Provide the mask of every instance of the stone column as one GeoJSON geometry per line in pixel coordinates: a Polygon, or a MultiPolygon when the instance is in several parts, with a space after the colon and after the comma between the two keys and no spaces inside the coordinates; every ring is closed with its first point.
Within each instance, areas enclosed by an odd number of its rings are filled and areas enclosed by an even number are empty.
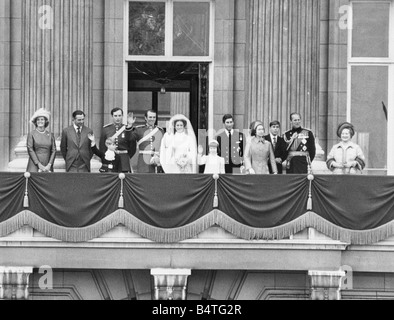
{"type": "Polygon", "coordinates": [[[151,274],[154,279],[154,300],[186,300],[187,294],[187,282],[188,278],[191,274],[191,269],[152,269],[151,274]]]}
{"type": "Polygon", "coordinates": [[[250,0],[249,15],[249,39],[248,58],[249,64],[248,87],[248,102],[247,119],[248,123],[259,119],[264,121],[266,126],[273,120],[281,121],[283,130],[288,130],[291,112],[301,112],[304,127],[312,128],[313,132],[318,132],[319,114],[319,80],[320,38],[320,0],[250,0]]]}
{"type": "Polygon", "coordinates": [[[71,125],[72,112],[78,109],[85,111],[87,117],[85,124],[90,126],[92,122],[93,106],[92,94],[93,78],[93,0],[22,0],[22,115],[21,119],[22,135],[26,135],[31,129],[30,118],[38,108],[44,108],[52,112],[50,128],[57,138],[64,128],[71,125]]]}
{"type": "Polygon", "coordinates": [[[27,300],[29,297],[28,287],[29,285],[29,277],[33,272],[33,267],[0,267],[0,300],[27,300]]]}
{"type": "MultiPolygon", "coordinates": [[[[93,65],[93,0],[21,0],[15,8],[13,14],[20,13],[20,33],[18,38],[14,36],[20,43],[20,48],[15,55],[21,55],[20,69],[17,78],[20,83],[20,101],[12,105],[13,120],[11,130],[13,136],[21,136],[13,147],[16,156],[11,156],[12,161],[8,166],[8,171],[22,172],[26,169],[28,158],[26,147],[26,136],[34,128],[29,120],[37,109],[44,108],[51,112],[50,131],[60,140],[62,129],[72,124],[72,112],[78,109],[83,110],[87,116],[85,124],[91,128],[95,123],[94,118],[93,87],[94,78],[93,65]]],[[[61,155],[58,140],[57,145],[58,152],[54,168],[56,172],[64,171],[65,165],[61,155]]],[[[18,26],[14,22],[16,30],[18,26]]]]}
{"type": "Polygon", "coordinates": [[[8,162],[10,146],[9,135],[9,126],[10,104],[10,83],[11,47],[11,34],[10,27],[11,23],[10,10],[11,5],[10,0],[0,0],[0,31],[1,29],[0,38],[0,120],[0,144],[2,147],[0,157],[0,170],[2,170],[8,162]]]}
{"type": "Polygon", "coordinates": [[[341,290],[342,280],[346,275],[345,271],[309,271],[308,274],[311,279],[311,300],[341,300],[341,290]]]}

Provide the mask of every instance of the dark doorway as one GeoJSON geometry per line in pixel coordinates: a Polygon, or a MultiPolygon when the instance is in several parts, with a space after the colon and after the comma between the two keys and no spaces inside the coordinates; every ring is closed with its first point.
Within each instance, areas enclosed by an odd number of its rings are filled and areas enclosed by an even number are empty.
{"type": "Polygon", "coordinates": [[[137,118],[138,124],[144,124],[144,114],[146,110],[151,109],[158,111],[158,125],[165,129],[167,121],[175,114],[182,113],[189,118],[196,133],[201,129],[208,129],[208,72],[209,68],[208,63],[174,62],[129,62],[128,67],[128,106],[129,111],[134,113],[137,118]]]}

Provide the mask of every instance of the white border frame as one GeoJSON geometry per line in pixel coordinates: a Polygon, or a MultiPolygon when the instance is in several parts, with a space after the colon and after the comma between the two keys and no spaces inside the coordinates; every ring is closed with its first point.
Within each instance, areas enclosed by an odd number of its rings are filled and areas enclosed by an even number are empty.
{"type": "MultiPolygon", "coordinates": [[[[394,39],[394,14],[394,0],[379,1],[363,0],[365,1],[359,0],[350,2],[351,9],[349,15],[348,46],[347,93],[347,121],[351,122],[351,112],[352,90],[351,92],[352,84],[352,66],[388,66],[388,99],[387,103],[388,109],[387,138],[387,175],[394,175],[394,39]],[[365,3],[367,2],[372,3],[386,3],[390,4],[389,40],[389,58],[352,58],[353,30],[353,3],[365,3]]],[[[376,170],[382,170],[382,168],[376,170]]]]}

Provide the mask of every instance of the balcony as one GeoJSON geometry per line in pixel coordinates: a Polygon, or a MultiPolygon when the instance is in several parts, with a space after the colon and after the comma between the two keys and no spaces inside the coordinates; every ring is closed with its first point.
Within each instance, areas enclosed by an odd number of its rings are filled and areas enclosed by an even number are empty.
{"type": "Polygon", "coordinates": [[[190,268],[200,270],[282,270],[296,271],[315,270],[337,270],[344,265],[350,265],[359,272],[391,272],[394,228],[393,184],[394,178],[367,176],[226,176],[214,177],[207,175],[133,175],[99,174],[37,174],[1,173],[0,186],[0,264],[25,265],[36,267],[48,265],[54,268],[133,269],[174,268],[190,268]]]}

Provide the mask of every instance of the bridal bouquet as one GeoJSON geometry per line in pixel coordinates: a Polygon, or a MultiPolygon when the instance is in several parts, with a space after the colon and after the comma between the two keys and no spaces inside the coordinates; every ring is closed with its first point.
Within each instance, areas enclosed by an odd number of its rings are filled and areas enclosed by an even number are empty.
{"type": "Polygon", "coordinates": [[[180,168],[181,172],[184,172],[186,168],[187,164],[188,166],[189,160],[187,154],[183,154],[176,159],[176,163],[179,168],[180,168]]]}

